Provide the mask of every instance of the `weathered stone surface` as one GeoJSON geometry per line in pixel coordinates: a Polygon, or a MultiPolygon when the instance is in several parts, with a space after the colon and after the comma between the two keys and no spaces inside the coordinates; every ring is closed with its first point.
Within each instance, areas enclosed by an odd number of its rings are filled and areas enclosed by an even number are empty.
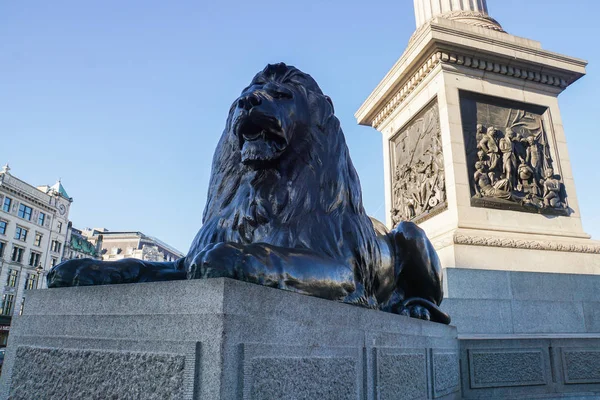
{"type": "Polygon", "coordinates": [[[471,388],[485,388],[513,386],[542,385],[546,383],[544,372],[543,356],[541,350],[469,350],[469,360],[470,384],[471,388]]]}
{"type": "Polygon", "coordinates": [[[567,384],[600,383],[600,350],[596,349],[563,349],[562,354],[563,370],[565,382],[567,384]]]}
{"type": "Polygon", "coordinates": [[[381,400],[404,399],[414,399],[427,398],[428,383],[426,369],[427,369],[426,356],[425,352],[412,352],[395,349],[378,349],[377,354],[376,379],[377,399],[381,400]]]}
{"type": "Polygon", "coordinates": [[[600,276],[586,275],[540,273],[509,271],[490,271],[453,268],[446,270],[448,298],[443,301],[442,308],[452,316],[452,322],[461,334],[471,335],[476,334],[531,334],[600,333],[600,304],[598,297],[600,286],[600,276]]]}
{"type": "Polygon", "coordinates": [[[13,373],[13,384],[10,391],[10,399],[29,399],[34,400],[46,398],[93,399],[121,398],[138,399],[180,399],[183,394],[183,376],[185,357],[180,355],[157,353],[118,352],[40,348],[21,346],[17,350],[13,373]]]}
{"type": "Polygon", "coordinates": [[[511,273],[507,271],[485,270],[475,270],[455,268],[446,268],[445,275],[447,288],[446,293],[446,297],[450,298],[507,300],[512,298],[511,287],[511,273]]]}
{"type": "Polygon", "coordinates": [[[439,352],[434,350],[432,358],[433,366],[433,379],[434,399],[450,393],[456,392],[460,390],[460,373],[459,356],[457,352],[439,352]]]}
{"type": "Polygon", "coordinates": [[[513,312],[511,308],[511,301],[507,300],[471,299],[453,299],[445,299],[442,305],[444,311],[452,315],[452,323],[456,326],[460,333],[477,334],[509,334],[513,333],[513,312]]]}
{"type": "Polygon", "coordinates": [[[600,291],[600,277],[596,275],[597,276],[583,275],[570,275],[573,285],[575,289],[573,295],[573,299],[577,301],[581,300],[587,302],[597,302],[600,300],[598,294],[600,291]]]}
{"type": "MultiPolygon", "coordinates": [[[[512,308],[514,333],[581,333],[586,332],[583,311],[583,305],[579,302],[521,301],[512,301],[512,308]]],[[[531,290],[536,290],[532,286],[531,290]]]]}
{"type": "Polygon", "coordinates": [[[515,300],[561,301],[562,302],[574,300],[576,295],[583,287],[577,285],[581,279],[575,279],[576,276],[568,274],[547,274],[539,273],[511,272],[511,287],[512,295],[515,300]]]}
{"type": "MultiPolygon", "coordinates": [[[[585,325],[588,332],[600,332],[600,300],[595,302],[584,302],[583,305],[584,315],[585,321],[585,325]]],[[[600,293],[600,290],[596,294],[600,293]]]]}
{"type": "Polygon", "coordinates": [[[261,400],[280,399],[323,399],[340,400],[357,398],[356,375],[356,365],[352,359],[346,358],[331,359],[321,358],[255,358],[252,363],[253,379],[251,394],[251,399],[261,400]]]}

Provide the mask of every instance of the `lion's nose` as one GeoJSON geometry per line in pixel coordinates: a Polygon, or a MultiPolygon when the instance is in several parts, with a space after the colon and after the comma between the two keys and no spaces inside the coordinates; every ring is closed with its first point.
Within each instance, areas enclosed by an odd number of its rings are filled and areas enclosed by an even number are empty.
{"type": "Polygon", "coordinates": [[[248,95],[240,97],[238,101],[238,107],[247,110],[249,110],[254,107],[259,105],[263,102],[262,101],[260,97],[253,93],[248,95]]]}

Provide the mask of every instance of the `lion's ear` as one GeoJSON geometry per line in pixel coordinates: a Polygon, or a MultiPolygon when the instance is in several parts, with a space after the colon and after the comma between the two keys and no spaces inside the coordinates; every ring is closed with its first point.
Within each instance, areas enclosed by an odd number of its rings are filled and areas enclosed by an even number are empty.
{"type": "Polygon", "coordinates": [[[332,100],[329,96],[326,95],[324,96],[328,102],[331,106],[332,110],[332,113],[336,114],[335,113],[334,106],[332,100]]]}

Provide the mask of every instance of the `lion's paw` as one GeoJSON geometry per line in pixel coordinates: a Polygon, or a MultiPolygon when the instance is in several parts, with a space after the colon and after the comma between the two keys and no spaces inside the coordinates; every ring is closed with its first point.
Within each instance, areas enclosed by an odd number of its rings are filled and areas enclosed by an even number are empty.
{"type": "Polygon", "coordinates": [[[188,279],[202,279],[226,277],[227,278],[237,278],[236,268],[241,260],[243,253],[243,246],[238,244],[226,242],[220,242],[222,243],[210,244],[194,257],[187,270],[187,275],[188,279]]]}
{"type": "Polygon", "coordinates": [[[51,288],[77,286],[86,286],[125,283],[131,281],[133,277],[139,273],[139,267],[138,263],[124,262],[104,262],[92,259],[72,259],[64,262],[52,268],[49,272],[47,278],[48,287],[51,288]]]}
{"type": "Polygon", "coordinates": [[[432,320],[431,319],[431,315],[429,311],[425,307],[418,305],[413,306],[405,307],[398,311],[400,315],[401,315],[428,321],[432,320]]]}

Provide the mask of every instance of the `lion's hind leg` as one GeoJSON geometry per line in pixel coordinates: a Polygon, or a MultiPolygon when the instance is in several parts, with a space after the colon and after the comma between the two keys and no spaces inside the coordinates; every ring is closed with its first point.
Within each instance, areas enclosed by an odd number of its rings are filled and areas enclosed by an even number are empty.
{"type": "Polygon", "coordinates": [[[387,311],[431,321],[449,324],[451,318],[439,308],[443,298],[442,278],[443,280],[441,264],[436,252],[424,231],[415,224],[410,222],[401,222],[395,229],[388,234],[392,248],[395,283],[395,290],[382,308],[387,311]]]}

